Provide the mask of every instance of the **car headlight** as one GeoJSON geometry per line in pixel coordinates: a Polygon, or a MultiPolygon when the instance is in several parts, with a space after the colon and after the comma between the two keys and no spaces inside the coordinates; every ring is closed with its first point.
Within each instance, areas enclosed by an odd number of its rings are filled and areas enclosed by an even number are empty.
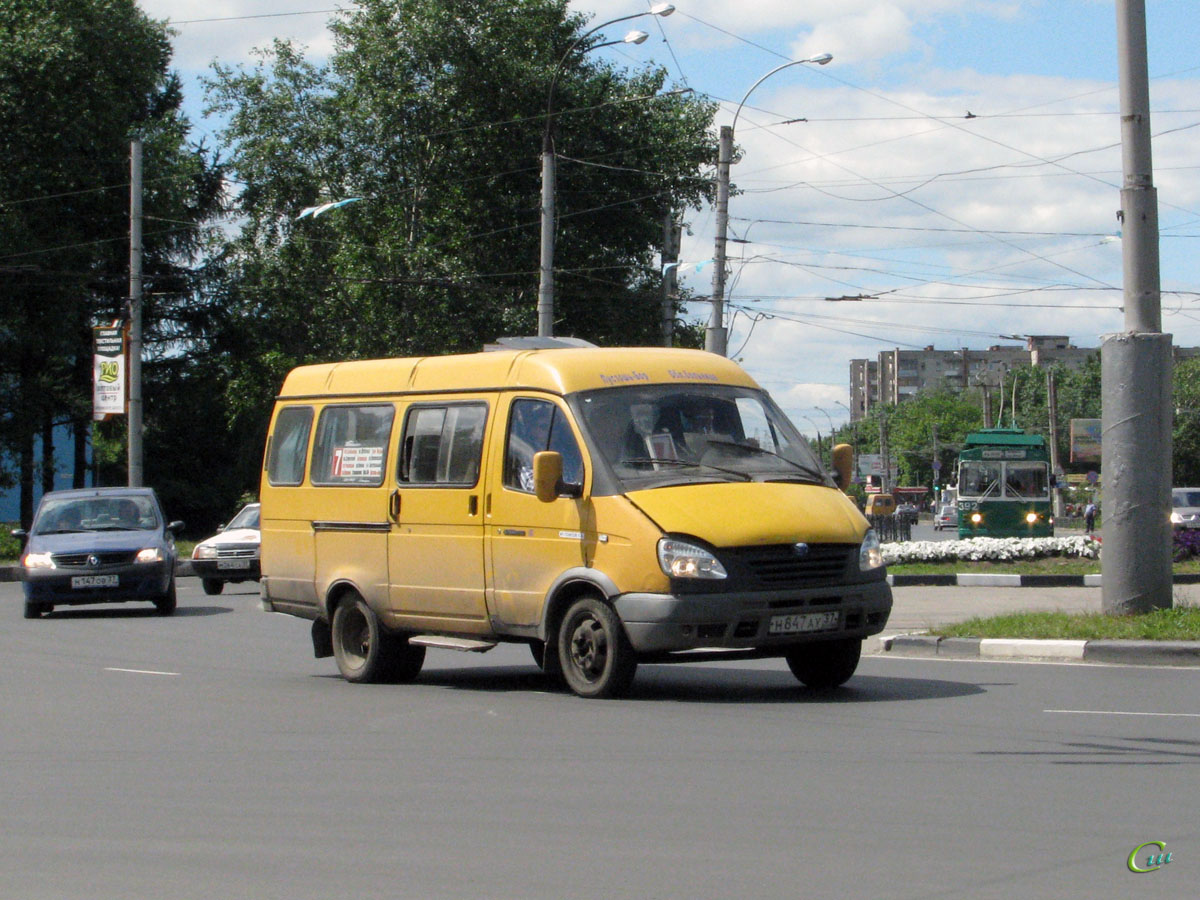
{"type": "Polygon", "coordinates": [[[212,559],[218,557],[218,552],[215,546],[202,543],[194,547],[193,555],[193,559],[212,559]]]}
{"type": "Polygon", "coordinates": [[[155,547],[140,549],[135,558],[135,562],[140,563],[148,563],[162,561],[164,557],[160,549],[155,547]]]}
{"type": "Polygon", "coordinates": [[[24,555],[22,561],[22,565],[27,568],[56,568],[51,555],[49,552],[31,552],[24,555]]]}
{"type": "Polygon", "coordinates": [[[868,529],[863,538],[859,556],[859,565],[860,571],[868,571],[884,565],[879,539],[874,529],[868,529]]]}
{"type": "Polygon", "coordinates": [[[1176,512],[1172,512],[1170,515],[1170,522],[1173,524],[1183,524],[1183,519],[1182,515],[1176,512]]]}
{"type": "Polygon", "coordinates": [[[669,538],[661,538],[657,546],[657,553],[661,568],[669,577],[678,578],[722,579],[727,577],[726,570],[713,554],[701,547],[690,543],[669,538]]]}

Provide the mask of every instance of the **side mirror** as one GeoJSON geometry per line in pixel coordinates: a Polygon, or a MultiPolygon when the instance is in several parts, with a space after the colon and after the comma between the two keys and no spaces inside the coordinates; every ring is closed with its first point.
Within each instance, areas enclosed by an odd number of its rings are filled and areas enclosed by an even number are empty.
{"type": "Polygon", "coordinates": [[[558,487],[561,481],[562,473],[562,457],[560,453],[553,451],[541,451],[534,454],[533,459],[533,477],[535,493],[540,502],[552,502],[558,495],[558,487]]]}
{"type": "Polygon", "coordinates": [[[541,502],[551,502],[560,496],[575,497],[582,497],[582,485],[562,482],[562,455],[556,451],[538,451],[533,458],[533,477],[535,494],[541,502]]]}
{"type": "Polygon", "coordinates": [[[177,520],[169,523],[166,528],[166,531],[170,533],[174,536],[176,536],[184,530],[185,524],[183,521],[177,520]]]}
{"type": "Polygon", "coordinates": [[[832,453],[835,481],[840,490],[846,491],[851,484],[853,460],[853,449],[851,445],[843,443],[834,446],[832,453]]]}
{"type": "Polygon", "coordinates": [[[11,531],[12,536],[16,537],[23,542],[28,538],[28,532],[24,529],[18,528],[11,531]]]}

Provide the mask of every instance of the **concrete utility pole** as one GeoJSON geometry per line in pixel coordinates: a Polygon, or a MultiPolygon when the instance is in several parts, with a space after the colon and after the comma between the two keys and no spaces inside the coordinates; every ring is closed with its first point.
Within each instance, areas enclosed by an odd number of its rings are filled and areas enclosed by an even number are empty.
{"type": "Polygon", "coordinates": [[[130,202],[130,317],[127,465],[129,487],[143,486],[143,453],[142,348],[143,341],[142,306],[142,141],[136,137],[131,143],[130,171],[131,175],[130,202]]]}
{"type": "Polygon", "coordinates": [[[720,127],[719,134],[717,177],[716,231],[714,250],[714,268],[712,284],[711,315],[705,338],[705,350],[724,356],[727,352],[727,331],[724,326],[725,267],[727,252],[728,208],[730,189],[730,169],[733,155],[734,133],[741,110],[751,94],[762,82],[783,69],[807,63],[826,65],[833,59],[832,54],[825,53],[805,59],[788,61],[772,69],[755,81],[746,92],[735,111],[731,125],[720,127]]]}
{"type": "Polygon", "coordinates": [[[1058,447],[1057,411],[1056,386],[1053,370],[1047,370],[1046,376],[1047,382],[1047,399],[1050,451],[1050,459],[1051,471],[1055,479],[1055,486],[1052,491],[1052,502],[1053,514],[1056,519],[1061,519],[1064,513],[1062,493],[1062,487],[1059,481],[1064,475],[1060,462],[1058,447]]]}
{"type": "Polygon", "coordinates": [[[1102,579],[1102,608],[1107,614],[1134,614],[1172,606],[1172,535],[1169,521],[1172,453],[1171,408],[1172,363],[1171,335],[1162,334],[1158,244],[1157,199],[1152,177],[1145,10],[1145,0],[1116,0],[1123,171],[1120,217],[1123,223],[1124,333],[1105,336],[1101,349],[1102,383],[1102,468],[1104,484],[1102,579]]]}
{"type": "Polygon", "coordinates": [[[663,268],[662,281],[662,338],[664,347],[672,347],[673,337],[675,314],[675,299],[677,288],[677,272],[678,256],[681,244],[682,226],[677,222],[673,213],[669,212],[664,215],[663,226],[663,244],[661,258],[663,268]]]}
{"type": "Polygon", "coordinates": [[[719,133],[719,145],[717,175],[716,228],[710,321],[706,330],[705,349],[722,356],[726,356],[726,330],[724,326],[724,311],[725,273],[727,249],[728,208],[730,185],[730,170],[733,148],[733,130],[731,126],[721,126],[719,133]]]}

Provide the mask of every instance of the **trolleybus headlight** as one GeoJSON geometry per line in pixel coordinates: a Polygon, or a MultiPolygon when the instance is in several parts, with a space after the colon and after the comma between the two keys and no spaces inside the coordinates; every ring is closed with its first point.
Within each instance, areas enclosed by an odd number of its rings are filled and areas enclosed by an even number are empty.
{"type": "Polygon", "coordinates": [[[878,537],[874,529],[868,529],[864,536],[860,550],[859,565],[861,571],[867,571],[883,566],[883,558],[878,537]]]}
{"type": "Polygon", "coordinates": [[[978,525],[982,523],[983,519],[982,514],[978,512],[973,512],[970,517],[970,520],[974,525],[978,525]]]}
{"type": "Polygon", "coordinates": [[[1026,514],[1025,519],[1028,524],[1032,525],[1036,523],[1038,518],[1037,514],[1034,512],[1030,512],[1026,514]]]}

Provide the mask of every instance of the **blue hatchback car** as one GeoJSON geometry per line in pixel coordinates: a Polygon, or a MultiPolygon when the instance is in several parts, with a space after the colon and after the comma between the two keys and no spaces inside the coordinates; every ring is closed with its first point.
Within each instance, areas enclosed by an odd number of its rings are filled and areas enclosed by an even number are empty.
{"type": "Polygon", "coordinates": [[[151,601],[160,615],[171,615],[176,607],[175,565],[176,560],[175,535],[185,527],[181,521],[167,523],[153,489],[118,487],[50,492],[42,497],[29,532],[13,532],[27,541],[20,558],[19,575],[24,584],[24,618],[38,618],[58,606],[135,601],[151,601]]]}

